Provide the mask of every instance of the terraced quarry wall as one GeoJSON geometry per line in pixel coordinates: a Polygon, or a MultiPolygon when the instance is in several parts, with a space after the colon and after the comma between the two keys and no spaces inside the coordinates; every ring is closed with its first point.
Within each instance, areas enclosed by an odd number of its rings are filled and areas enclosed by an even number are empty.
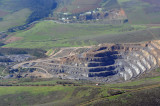
{"type": "MultiPolygon", "coordinates": [[[[33,61],[26,62],[19,64],[16,65],[12,67],[12,71],[17,69],[20,67],[24,68],[22,69],[29,68],[27,69],[33,68],[49,77],[60,77],[63,79],[74,79],[81,80],[79,79],[87,80],[91,80],[105,82],[120,81],[129,80],[133,79],[146,72],[148,72],[160,66],[160,41],[151,41],[149,42],[145,42],[137,44],[101,44],[97,46],[84,47],[74,48],[62,48],[60,51],[46,59],[41,59],[33,61]]],[[[22,74],[26,77],[27,77],[27,74],[22,74]]]]}

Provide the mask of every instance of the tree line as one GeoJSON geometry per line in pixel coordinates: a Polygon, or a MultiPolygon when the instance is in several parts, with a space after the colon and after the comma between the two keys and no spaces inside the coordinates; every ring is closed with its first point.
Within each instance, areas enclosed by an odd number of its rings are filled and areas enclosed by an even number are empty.
{"type": "Polygon", "coordinates": [[[54,9],[57,7],[57,2],[54,0],[29,0],[29,8],[33,11],[32,14],[28,17],[27,22],[28,23],[35,22],[33,21],[39,20],[48,16],[52,11],[54,9]]]}

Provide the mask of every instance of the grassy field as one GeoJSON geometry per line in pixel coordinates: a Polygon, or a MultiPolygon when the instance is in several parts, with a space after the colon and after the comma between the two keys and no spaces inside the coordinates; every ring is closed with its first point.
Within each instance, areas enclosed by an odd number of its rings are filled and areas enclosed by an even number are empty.
{"type": "MultiPolygon", "coordinates": [[[[157,76],[146,78],[142,78],[142,79],[130,82],[119,83],[115,84],[101,84],[98,86],[95,85],[95,83],[82,81],[63,80],[57,79],[41,80],[43,79],[31,79],[33,80],[25,79],[26,80],[19,79],[1,80],[0,84],[5,83],[13,86],[8,87],[6,86],[1,86],[0,89],[0,105],[7,105],[12,104],[12,106],[22,105],[49,106],[55,105],[56,106],[65,106],[63,105],[68,106],[81,105],[86,106],[91,105],[96,106],[101,105],[99,106],[112,105],[120,105],[127,106],[130,104],[134,105],[141,104],[153,104],[158,105],[160,104],[157,100],[159,99],[160,89],[159,90],[160,84],[159,85],[160,79],[160,78],[157,74],[157,76]],[[136,99],[138,95],[139,99],[136,99]],[[16,83],[18,84],[20,85],[16,85],[16,83]],[[153,103],[152,101],[156,102],[153,103]]],[[[158,70],[160,69],[158,69],[153,72],[157,72],[160,74],[158,70]]]]}
{"type": "Polygon", "coordinates": [[[160,7],[158,6],[156,6],[147,2],[143,2],[142,0],[118,0],[118,1],[121,6],[125,11],[128,17],[130,23],[133,24],[155,24],[160,23],[159,16],[160,18],[160,14],[159,10],[156,10],[160,7]]]}
{"type": "Polygon", "coordinates": [[[102,4],[101,2],[102,7],[106,10],[119,9],[120,9],[120,6],[118,2],[116,1],[118,0],[103,0],[102,4]]]}
{"type": "Polygon", "coordinates": [[[31,12],[29,9],[22,9],[24,10],[20,10],[16,12],[9,14],[4,17],[3,16],[3,21],[0,21],[0,31],[5,31],[10,28],[17,26],[24,25],[28,16],[32,13],[31,12]]]}
{"type": "Polygon", "coordinates": [[[0,0],[0,11],[5,12],[6,12],[6,14],[1,16],[0,17],[1,18],[3,19],[0,22],[0,32],[3,31],[5,31],[9,29],[10,28],[17,26],[24,25],[26,22],[26,20],[31,13],[31,10],[28,8],[27,7],[28,4],[27,3],[25,0],[0,0]]]}
{"type": "Polygon", "coordinates": [[[86,12],[92,10],[93,10],[99,7],[99,5],[102,0],[64,0],[62,1],[58,1],[59,3],[58,8],[54,11],[57,12],[66,12],[75,14],[78,13],[86,12]]]}
{"type": "Polygon", "coordinates": [[[0,32],[5,31],[6,31],[10,28],[17,26],[19,26],[23,25],[27,23],[33,23],[31,22],[39,20],[48,16],[52,10],[56,7],[55,0],[46,0],[48,1],[42,0],[37,0],[39,1],[31,0],[0,0],[0,32]]]}
{"type": "MultiPolygon", "coordinates": [[[[152,36],[149,32],[145,31],[148,28],[147,26],[143,25],[131,25],[127,24],[123,25],[106,25],[86,24],[57,24],[52,21],[44,21],[37,24],[32,28],[30,30],[18,32],[13,36],[16,37],[21,37],[22,39],[18,41],[5,45],[4,47],[23,48],[38,48],[49,49],[53,47],[73,47],[91,45],[102,43],[116,43],[121,42],[123,43],[128,41],[129,42],[134,42],[138,41],[136,37],[140,37],[142,38],[140,40],[144,41],[145,40],[151,40],[152,36]],[[145,32],[143,36],[142,32],[145,32]],[[142,34],[142,36],[139,36],[139,34],[142,34]],[[143,38],[146,37],[146,39],[143,38]]],[[[159,29],[159,27],[153,28],[154,29],[160,30],[159,29]]],[[[152,27],[150,27],[151,29],[152,31],[152,27]]]]}

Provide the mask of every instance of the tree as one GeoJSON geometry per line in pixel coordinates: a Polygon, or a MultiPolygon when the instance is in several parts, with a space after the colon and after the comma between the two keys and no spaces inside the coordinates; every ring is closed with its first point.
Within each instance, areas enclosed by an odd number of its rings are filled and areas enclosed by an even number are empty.
{"type": "Polygon", "coordinates": [[[30,9],[34,11],[32,13],[27,20],[27,23],[29,23],[33,22],[37,20],[39,20],[43,18],[50,16],[49,15],[52,11],[54,9],[57,7],[57,2],[56,4],[55,0],[30,0],[30,9]]]}

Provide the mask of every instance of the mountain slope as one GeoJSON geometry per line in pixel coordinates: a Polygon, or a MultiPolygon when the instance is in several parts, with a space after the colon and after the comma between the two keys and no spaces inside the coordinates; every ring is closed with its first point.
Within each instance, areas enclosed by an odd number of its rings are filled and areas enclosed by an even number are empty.
{"type": "MultiPolygon", "coordinates": [[[[93,12],[93,13],[99,8],[103,10],[101,11],[111,11],[115,14],[119,14],[114,10],[120,10],[120,9],[124,10],[125,14],[127,17],[131,25],[132,24],[159,24],[160,22],[159,18],[160,16],[160,1],[158,0],[59,0],[58,2],[58,6],[55,11],[55,15],[57,13],[62,15],[63,17],[60,16],[60,18],[64,18],[66,16],[62,14],[65,13],[72,14],[76,16],[78,15],[76,14],[81,14],[87,12],[93,12]]],[[[57,14],[56,17],[58,16],[57,14]]],[[[117,19],[116,17],[115,19],[117,19]]]]}
{"type": "Polygon", "coordinates": [[[49,16],[51,19],[61,20],[67,18],[65,19],[71,18],[72,22],[80,21],[81,22],[87,22],[83,20],[95,20],[91,22],[91,23],[96,21],[97,20],[103,20],[101,23],[105,22],[110,24],[117,23],[124,23],[120,21],[115,22],[109,21],[112,20],[121,20],[127,23],[129,19],[129,24],[155,24],[160,23],[159,16],[160,18],[160,11],[159,13],[160,8],[159,1],[157,0],[152,1],[152,0],[121,0],[46,0],[0,0],[0,31],[4,31],[10,28],[28,23],[34,22],[34,21],[42,19],[49,16]],[[74,20],[73,16],[78,18],[78,19],[74,21],[74,20]],[[92,15],[84,15],[86,14],[90,14],[91,11],[92,15]],[[68,14],[68,17],[64,15],[64,14],[68,14]],[[23,19],[19,19],[19,16],[22,18],[23,19]],[[16,15],[17,12],[19,15],[16,15]],[[128,19],[128,20],[124,20],[124,19],[128,19]]]}
{"type": "Polygon", "coordinates": [[[131,25],[132,24],[159,24],[160,22],[160,1],[158,0],[118,0],[118,1],[121,6],[125,11],[128,17],[128,19],[131,25]]]}
{"type": "Polygon", "coordinates": [[[41,19],[48,16],[51,12],[52,10],[56,8],[57,2],[56,4],[55,0],[23,0],[0,0],[0,31],[4,31],[8,29],[13,27],[22,25],[26,23],[30,23],[37,20],[41,19]],[[22,19],[19,19],[19,17],[22,17],[22,19]],[[23,20],[23,21],[20,20],[24,19],[23,20]]]}
{"type": "Polygon", "coordinates": [[[50,49],[54,47],[73,47],[82,46],[93,45],[103,43],[121,43],[138,42],[147,41],[153,39],[159,39],[159,35],[155,33],[158,33],[160,28],[159,26],[155,27],[151,27],[143,25],[106,25],[86,24],[59,24],[52,21],[44,21],[38,23],[30,29],[26,31],[17,32],[17,33],[10,38],[11,42],[4,42],[7,44],[3,47],[23,48],[37,48],[50,49]],[[148,33],[148,27],[155,36],[153,36],[149,31],[148,33]],[[20,38],[20,39],[13,41],[11,40],[14,38],[20,38]]]}

